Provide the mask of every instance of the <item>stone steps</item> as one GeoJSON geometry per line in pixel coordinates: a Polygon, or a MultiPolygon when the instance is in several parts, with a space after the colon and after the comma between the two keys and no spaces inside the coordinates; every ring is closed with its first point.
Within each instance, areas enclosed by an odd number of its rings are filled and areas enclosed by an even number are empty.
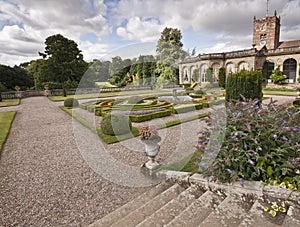
{"type": "MultiPolygon", "coordinates": [[[[160,184],[128,203],[91,225],[93,227],[113,226],[122,227],[128,226],[147,227],[159,227],[163,226],[170,227],[184,226],[193,227],[199,226],[204,227],[218,226],[239,227],[255,227],[259,226],[270,227],[284,226],[285,227],[300,227],[300,211],[298,201],[299,197],[292,201],[287,213],[284,217],[282,225],[272,223],[261,208],[260,201],[263,190],[255,192],[253,185],[249,184],[242,188],[209,182],[204,182],[203,177],[199,176],[192,176],[185,174],[179,173],[178,178],[172,173],[172,177],[165,182],[160,184]]],[[[256,185],[257,189],[262,189],[256,185]]]]}

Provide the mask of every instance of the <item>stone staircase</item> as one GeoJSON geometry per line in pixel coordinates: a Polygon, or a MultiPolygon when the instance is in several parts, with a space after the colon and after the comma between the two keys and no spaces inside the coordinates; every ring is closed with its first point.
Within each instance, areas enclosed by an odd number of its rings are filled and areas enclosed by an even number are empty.
{"type": "Polygon", "coordinates": [[[300,199],[299,194],[288,190],[270,186],[261,186],[259,182],[246,182],[242,188],[239,184],[218,184],[210,181],[201,175],[170,171],[163,171],[159,173],[165,180],[148,191],[89,226],[96,227],[114,226],[118,227],[133,226],[159,226],[178,227],[186,226],[190,227],[197,226],[206,227],[223,226],[234,227],[255,226],[274,227],[278,226],[291,227],[300,227],[300,199]],[[286,213],[279,213],[274,217],[262,210],[262,205],[265,201],[289,201],[289,205],[286,213]]]}

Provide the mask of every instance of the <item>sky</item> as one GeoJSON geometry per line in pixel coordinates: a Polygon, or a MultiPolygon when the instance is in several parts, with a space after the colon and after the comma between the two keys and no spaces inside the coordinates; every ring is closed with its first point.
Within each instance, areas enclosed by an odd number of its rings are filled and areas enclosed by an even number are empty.
{"type": "MultiPolygon", "coordinates": [[[[254,15],[258,19],[267,16],[267,0],[158,0],[0,0],[0,64],[13,66],[39,58],[38,52],[45,52],[45,39],[51,35],[60,34],[75,41],[82,52],[86,61],[90,61],[94,59],[106,60],[114,56],[120,56],[124,58],[131,58],[146,54],[155,54],[156,45],[161,33],[165,27],[179,28],[182,34],[183,49],[192,51],[194,47],[198,53],[223,52],[251,48],[252,42],[252,28],[254,15]]],[[[281,41],[290,40],[300,40],[300,0],[269,0],[268,15],[274,15],[275,9],[281,18],[281,41]]]]}

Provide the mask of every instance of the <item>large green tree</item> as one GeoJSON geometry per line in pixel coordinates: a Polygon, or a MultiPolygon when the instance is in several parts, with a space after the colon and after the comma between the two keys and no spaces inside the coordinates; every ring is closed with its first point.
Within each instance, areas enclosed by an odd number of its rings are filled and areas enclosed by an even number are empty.
{"type": "Polygon", "coordinates": [[[78,46],[75,41],[69,39],[59,34],[58,34],[47,37],[45,43],[46,47],[45,48],[45,52],[40,54],[46,61],[45,67],[43,67],[43,73],[45,78],[52,82],[63,83],[67,81],[74,81],[79,82],[81,79],[84,73],[87,69],[88,65],[83,59],[83,55],[81,54],[81,50],[79,50],[78,46]]]}
{"type": "Polygon", "coordinates": [[[0,76],[1,90],[14,90],[16,86],[20,86],[22,90],[31,88],[33,85],[33,79],[27,72],[23,67],[17,66],[12,67],[4,65],[0,65],[0,76]]]}
{"type": "Polygon", "coordinates": [[[156,68],[156,73],[160,76],[159,81],[163,81],[163,83],[178,83],[179,72],[178,69],[178,62],[184,59],[188,54],[182,49],[183,45],[181,41],[182,37],[180,29],[174,28],[170,28],[166,27],[163,31],[159,40],[158,40],[156,52],[157,52],[157,60],[158,60],[156,68]]]}

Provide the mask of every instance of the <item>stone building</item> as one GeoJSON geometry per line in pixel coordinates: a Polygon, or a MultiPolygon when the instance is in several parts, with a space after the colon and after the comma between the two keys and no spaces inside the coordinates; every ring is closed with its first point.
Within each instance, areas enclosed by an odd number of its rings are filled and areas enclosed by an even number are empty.
{"type": "Polygon", "coordinates": [[[226,74],[244,69],[248,70],[255,69],[263,70],[264,77],[270,82],[269,78],[273,69],[279,67],[283,74],[288,77],[287,82],[290,84],[298,83],[300,58],[300,40],[280,42],[280,17],[277,17],[276,12],[275,12],[274,16],[267,16],[261,19],[257,19],[254,16],[253,27],[253,43],[251,48],[244,50],[219,53],[201,54],[196,57],[188,58],[179,63],[179,80],[181,85],[188,84],[195,82],[201,83],[206,82],[206,71],[210,66],[213,70],[213,74],[216,81],[218,80],[218,74],[220,66],[226,68],[226,74]]]}

